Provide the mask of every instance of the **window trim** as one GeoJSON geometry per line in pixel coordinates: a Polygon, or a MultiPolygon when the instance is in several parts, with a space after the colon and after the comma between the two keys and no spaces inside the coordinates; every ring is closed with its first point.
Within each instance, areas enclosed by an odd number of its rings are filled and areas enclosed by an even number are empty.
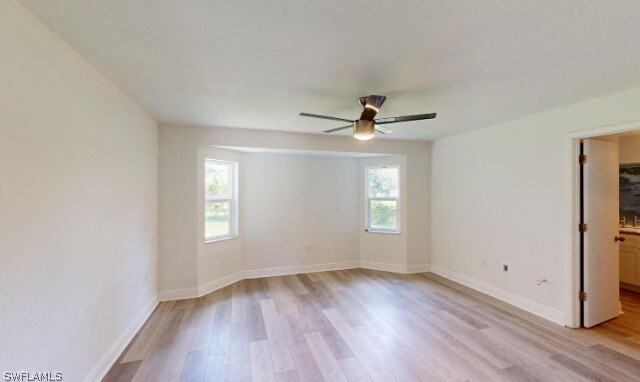
{"type": "Polygon", "coordinates": [[[390,165],[383,165],[365,166],[365,231],[369,233],[376,233],[401,234],[401,186],[402,172],[400,164],[392,164],[390,165]],[[370,169],[391,168],[397,169],[398,173],[398,197],[371,197],[370,192],[370,169]],[[394,229],[378,227],[371,227],[371,201],[375,200],[384,201],[396,201],[396,228],[394,229]]]}
{"type": "MultiPolygon", "coordinates": [[[[203,233],[204,239],[204,243],[207,244],[225,240],[233,239],[238,237],[237,213],[238,209],[238,162],[229,161],[205,157],[203,163],[203,180],[206,173],[206,163],[211,162],[221,165],[229,166],[229,184],[231,185],[230,196],[226,198],[215,198],[209,201],[220,202],[229,202],[229,234],[206,237],[206,208],[207,198],[206,191],[204,191],[203,196],[204,207],[202,211],[204,212],[203,221],[204,219],[204,228],[203,233]]],[[[205,181],[202,186],[206,186],[205,181]]]]}

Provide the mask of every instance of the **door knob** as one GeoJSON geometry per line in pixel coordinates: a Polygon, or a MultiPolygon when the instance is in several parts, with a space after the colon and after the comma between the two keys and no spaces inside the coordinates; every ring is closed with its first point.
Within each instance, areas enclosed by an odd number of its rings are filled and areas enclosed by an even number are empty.
{"type": "Polygon", "coordinates": [[[624,242],[626,239],[623,237],[621,237],[615,236],[615,241],[618,242],[618,241],[620,242],[624,242]]]}

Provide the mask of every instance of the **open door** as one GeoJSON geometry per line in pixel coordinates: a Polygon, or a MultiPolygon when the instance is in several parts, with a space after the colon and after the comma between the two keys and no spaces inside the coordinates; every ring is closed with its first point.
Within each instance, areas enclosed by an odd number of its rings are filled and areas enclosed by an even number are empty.
{"type": "Polygon", "coordinates": [[[582,300],[583,326],[588,328],[618,316],[619,312],[619,255],[618,251],[619,177],[618,144],[592,139],[584,139],[581,147],[582,199],[582,222],[585,226],[581,225],[582,245],[582,292],[580,298],[582,300]]]}

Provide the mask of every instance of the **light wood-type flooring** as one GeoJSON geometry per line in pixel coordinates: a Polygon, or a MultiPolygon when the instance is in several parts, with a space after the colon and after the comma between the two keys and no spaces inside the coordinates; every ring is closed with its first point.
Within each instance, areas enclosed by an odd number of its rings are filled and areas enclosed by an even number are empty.
{"type": "Polygon", "coordinates": [[[106,376],[105,381],[437,381],[445,380],[514,381],[640,381],[640,295],[622,292],[624,315],[593,329],[572,330],[549,322],[514,307],[431,274],[402,275],[361,269],[348,270],[244,280],[200,298],[161,303],[106,376]]]}

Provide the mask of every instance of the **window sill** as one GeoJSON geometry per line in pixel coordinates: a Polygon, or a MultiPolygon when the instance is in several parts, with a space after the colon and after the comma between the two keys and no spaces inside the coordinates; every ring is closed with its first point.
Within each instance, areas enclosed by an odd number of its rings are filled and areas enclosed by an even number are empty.
{"type": "Polygon", "coordinates": [[[373,233],[392,234],[399,235],[403,232],[399,231],[385,230],[374,229],[368,228],[370,229],[365,229],[365,232],[368,233],[373,233]]]}
{"type": "Polygon", "coordinates": [[[220,237],[209,239],[205,239],[204,244],[208,244],[217,242],[222,241],[224,241],[238,238],[240,236],[236,235],[232,235],[234,236],[228,236],[220,237]]]}

